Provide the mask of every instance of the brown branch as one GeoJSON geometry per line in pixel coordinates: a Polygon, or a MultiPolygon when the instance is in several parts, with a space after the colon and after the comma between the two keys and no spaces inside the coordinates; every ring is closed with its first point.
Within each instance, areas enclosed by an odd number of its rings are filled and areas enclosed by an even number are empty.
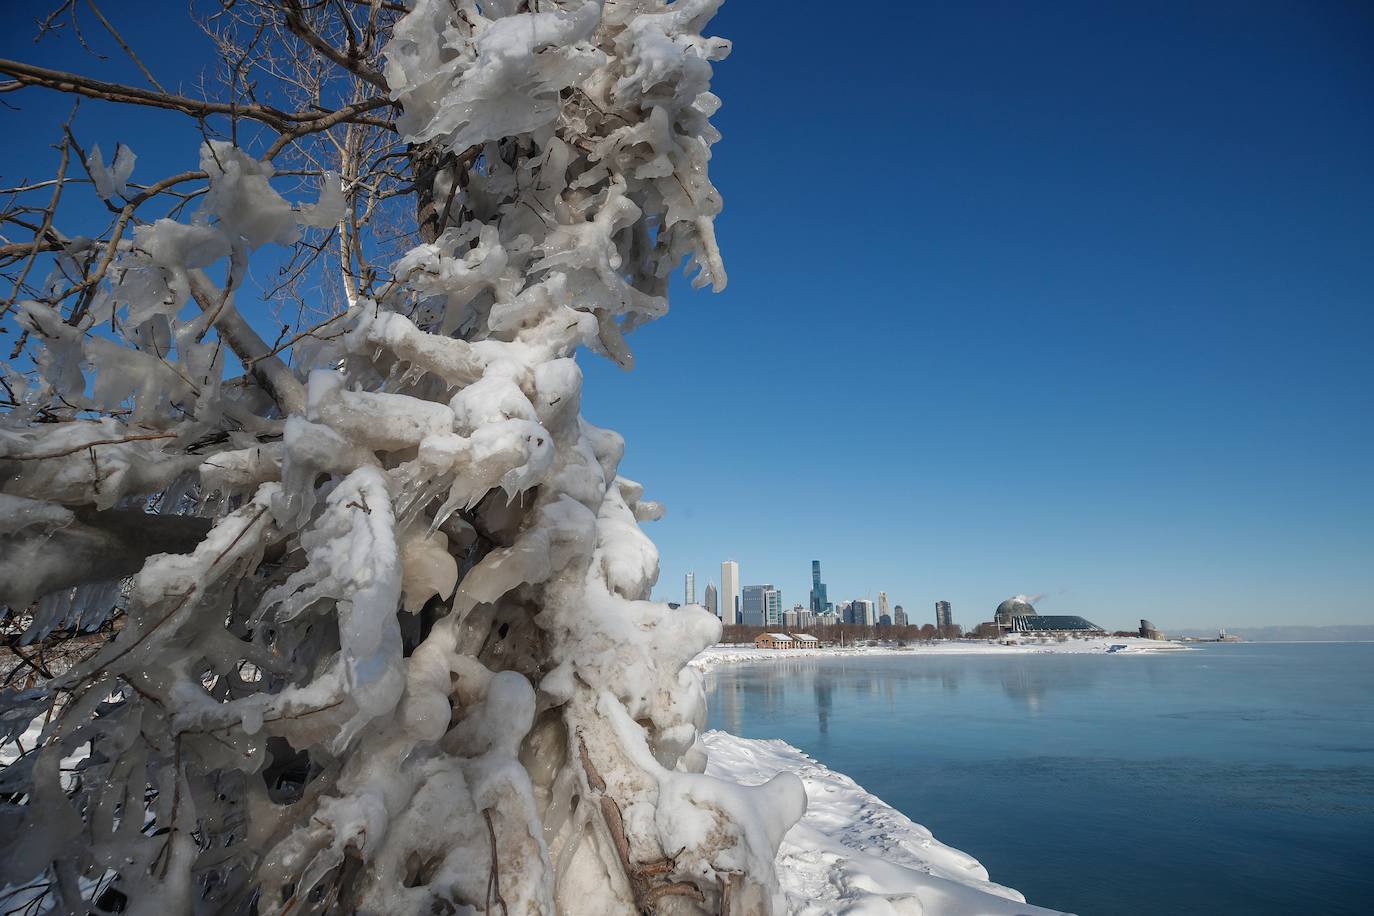
{"type": "MultiPolygon", "coordinates": [[[[315,110],[290,112],[262,103],[239,104],[202,100],[110,82],[12,60],[0,59],[0,73],[8,75],[25,85],[32,85],[91,98],[125,104],[135,104],[177,111],[201,119],[214,115],[256,120],[280,132],[290,132],[303,125],[313,125],[307,132],[320,130],[375,109],[391,105],[391,100],[383,95],[331,112],[315,110]]],[[[375,126],[386,126],[385,122],[366,119],[375,126]]]]}
{"type": "Polygon", "coordinates": [[[21,652],[17,643],[7,645],[7,649],[34,671],[44,678],[50,679],[54,676],[50,670],[44,665],[40,661],[36,661],[26,656],[21,652]]]}
{"type": "Polygon", "coordinates": [[[305,412],[305,388],[278,357],[268,355],[268,346],[236,308],[231,303],[219,308],[219,294],[201,270],[191,272],[191,287],[192,297],[203,312],[216,315],[214,325],[223,340],[241,360],[252,376],[277,403],[283,416],[305,412]]]}
{"type": "Polygon", "coordinates": [[[242,106],[194,99],[183,96],[98,80],[80,75],[0,58],[0,72],[11,76],[26,85],[35,85],[67,93],[113,102],[138,104],[179,111],[199,118],[217,114],[246,117],[263,122],[277,129],[284,129],[294,122],[309,119],[299,114],[294,115],[270,106],[255,104],[242,106]]]}
{"type": "MultiPolygon", "coordinates": [[[[260,357],[242,361],[246,368],[251,369],[258,360],[275,356],[307,338],[313,338],[321,340],[333,339],[342,335],[343,331],[328,337],[320,337],[319,332],[326,326],[347,316],[348,312],[340,312],[314,326],[298,333],[284,342],[278,342],[267,352],[260,357]]],[[[283,331],[290,327],[286,326],[283,331]]]]}
{"type": "Polygon", "coordinates": [[[636,910],[641,913],[651,913],[657,900],[666,896],[688,896],[702,903],[705,898],[701,890],[690,882],[672,882],[655,884],[651,879],[674,872],[677,867],[677,854],[649,863],[635,863],[631,857],[631,850],[620,807],[613,797],[606,793],[606,784],[591,759],[584,739],[579,731],[578,737],[580,761],[590,787],[600,793],[599,806],[636,904],[636,910]]]}
{"type": "MultiPolygon", "coordinates": [[[[120,242],[138,206],[170,187],[185,181],[203,179],[208,177],[204,171],[182,173],[162,180],[150,186],[128,201],[118,212],[118,217],[95,272],[65,292],[60,298],[64,299],[72,295],[94,289],[104,278],[114,260],[120,242]]],[[[68,325],[76,326],[84,315],[91,296],[83,296],[67,320],[68,325]]],[[[68,140],[75,146],[75,141],[68,126],[67,131],[68,140]]]]}
{"type": "MultiPolygon", "coordinates": [[[[26,279],[33,266],[42,247],[43,238],[51,231],[52,221],[62,194],[70,150],[69,136],[64,136],[60,149],[60,158],[53,193],[49,204],[43,214],[43,221],[30,246],[29,256],[18,278],[14,283],[14,291],[12,296],[0,306],[0,318],[10,309],[21,293],[26,279]]],[[[64,130],[70,129],[64,125],[64,130]]]]}
{"type": "MultiPolygon", "coordinates": [[[[23,254],[28,254],[36,250],[41,253],[62,250],[65,246],[58,240],[50,236],[46,239],[36,236],[32,242],[22,242],[0,245],[0,260],[23,254]]],[[[4,314],[4,309],[0,308],[0,315],[4,314]]]]}
{"type": "Polygon", "coordinates": [[[579,733],[578,739],[579,743],[580,759],[590,786],[600,792],[604,792],[606,788],[605,782],[591,761],[584,739],[579,733]]]}
{"type": "Polygon", "coordinates": [[[344,122],[362,124],[388,130],[395,130],[392,122],[363,117],[364,113],[393,104],[387,97],[375,97],[347,105],[335,111],[322,114],[313,120],[305,122],[294,128],[284,130],[281,135],[269,148],[263,159],[272,159],[288,144],[306,135],[323,131],[344,122]]]}
{"type": "Polygon", "coordinates": [[[689,897],[699,902],[704,902],[705,896],[699,888],[687,882],[673,882],[673,883],[658,885],[648,889],[639,900],[641,907],[648,909],[652,907],[659,898],[666,896],[682,896],[689,897]]]}
{"type": "Polygon", "coordinates": [[[489,807],[482,812],[485,820],[490,840],[491,860],[486,896],[485,912],[490,913],[493,900],[500,904],[503,914],[509,914],[508,906],[501,893],[500,886],[500,866],[497,848],[497,842],[490,811],[489,807]]]}
{"type": "Polygon", "coordinates": [[[317,33],[306,20],[303,8],[298,0],[280,0],[282,6],[283,20],[289,30],[323,56],[361,79],[385,92],[389,91],[389,87],[381,74],[366,65],[361,55],[357,53],[345,53],[336,48],[317,33]]]}
{"type": "Polygon", "coordinates": [[[404,14],[410,12],[410,8],[399,2],[388,2],[388,0],[345,0],[343,1],[351,4],[378,8],[400,13],[404,14]]]}

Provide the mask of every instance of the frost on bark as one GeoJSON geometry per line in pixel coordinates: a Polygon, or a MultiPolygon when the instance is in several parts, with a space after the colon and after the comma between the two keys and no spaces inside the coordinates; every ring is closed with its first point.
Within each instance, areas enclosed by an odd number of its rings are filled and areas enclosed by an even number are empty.
{"type": "MultiPolygon", "coordinates": [[[[658,554],[639,526],[662,511],[618,471],[623,439],[581,418],[580,346],[629,367],[626,332],[667,312],[668,274],[688,260],[698,286],[726,283],[711,223],[722,204],[707,175],[716,106],[708,80],[729,44],[700,34],[720,0],[544,2],[419,0],[392,28],[383,77],[416,169],[421,237],[374,295],[349,296],[331,330],[297,343],[291,368],[265,345],[227,292],[254,252],[344,219],[339,175],[324,174],[317,199],[289,203],[275,188],[273,165],[221,140],[198,152],[208,189],[184,216],[131,225],[78,311],[40,300],[17,302],[9,317],[28,333],[35,364],[6,373],[15,398],[0,430],[0,599],[28,625],[19,649],[61,627],[94,628],[119,606],[118,625],[91,656],[4,699],[0,736],[7,738],[0,848],[4,884],[47,892],[39,905],[59,912],[200,913],[763,913],[778,907],[773,853],[806,804],[795,776],[748,788],[701,775],[704,695],[688,660],[719,635],[713,615],[649,602],[658,554]]],[[[100,195],[123,194],[134,162],[122,147],[108,167],[87,156],[100,195]]],[[[81,255],[77,239],[58,258],[81,255]]]]}

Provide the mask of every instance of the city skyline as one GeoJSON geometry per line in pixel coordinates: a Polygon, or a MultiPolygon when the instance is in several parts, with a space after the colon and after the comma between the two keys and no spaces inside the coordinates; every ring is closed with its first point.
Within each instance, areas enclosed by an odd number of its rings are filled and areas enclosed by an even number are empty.
{"type": "MultiPolygon", "coordinates": [[[[985,605],[967,602],[962,614],[957,602],[944,598],[917,601],[892,599],[893,589],[872,589],[863,593],[843,593],[847,597],[827,602],[840,622],[873,625],[880,623],[885,615],[892,625],[920,625],[931,623],[938,629],[945,625],[959,626],[970,632],[979,624],[992,618],[998,605],[1010,598],[1026,596],[1026,589],[1010,589],[985,605]],[[849,619],[852,604],[861,604],[863,620],[849,619]],[[910,604],[919,610],[909,612],[904,605],[910,604]]],[[[816,616],[815,601],[818,585],[822,596],[829,594],[829,586],[821,581],[821,559],[809,561],[808,603],[794,601],[790,605],[783,602],[784,590],[771,582],[751,583],[745,576],[751,569],[733,558],[721,562],[722,583],[733,581],[737,589],[734,615],[726,616],[729,605],[723,586],[718,600],[714,580],[709,581],[704,605],[726,624],[739,623],[749,626],[784,626],[783,614],[799,610],[816,616]]],[[[1058,592],[1037,592],[1033,599],[1036,606],[1051,605],[1053,614],[1089,614],[1110,624],[1107,629],[1137,629],[1138,619],[1117,621],[1119,613],[1107,608],[1081,608],[1053,602],[1070,594],[1068,590],[1058,592]]],[[[1184,622],[1161,627],[1176,630],[1206,630],[1223,628],[1229,624],[1195,623],[1184,622]]],[[[695,569],[683,573],[686,595],[694,595],[695,569]]],[[[677,604],[676,600],[663,598],[656,586],[652,599],[677,604]]],[[[1245,621],[1237,617],[1228,625],[1235,626],[1245,621]]]]}
{"type": "MultiPolygon", "coordinates": [[[[1283,626],[1288,625],[1332,626],[1349,625],[1326,619],[1307,622],[1300,614],[1266,619],[1259,625],[1241,609],[1211,617],[1182,617],[1156,605],[1125,602],[1094,604],[1082,600],[1082,594],[1071,588],[1043,589],[1019,587],[1007,576],[997,580],[1012,583],[999,589],[983,588],[956,590],[936,586],[906,589],[857,587],[837,589],[822,581],[822,594],[844,596],[828,602],[842,618],[845,605],[859,598],[873,603],[875,623],[879,596],[905,595],[888,601],[893,612],[901,605],[910,623],[917,625],[929,622],[938,625],[936,603],[950,605],[952,623],[970,628],[991,618],[996,606],[1010,596],[1035,595],[1035,606],[1054,614],[1081,614],[1111,625],[1106,628],[1135,630],[1143,617],[1153,620],[1165,631],[1210,631],[1243,625],[1283,626]],[[942,598],[935,595],[959,595],[954,598],[942,598]],[[1146,608],[1142,613],[1132,608],[1146,608]]],[[[818,572],[816,559],[802,565],[809,574],[802,584],[777,586],[773,583],[786,580],[774,570],[759,576],[763,582],[750,582],[752,566],[733,559],[722,563],[722,580],[726,580],[725,567],[732,564],[741,602],[743,589],[752,585],[774,589],[777,593],[806,594],[808,601],[793,601],[779,606],[784,612],[798,606],[815,614],[810,601],[818,572]]],[[[666,597],[662,573],[651,597],[655,601],[679,603],[677,598],[666,597]]],[[[723,585],[717,616],[729,624],[724,612],[728,606],[723,585]]],[[[880,578],[886,584],[899,576],[880,578]]],[[[1355,624],[1368,622],[1365,618],[1355,618],[1355,624]]]]}
{"type": "MultiPolygon", "coordinates": [[[[876,602],[869,596],[857,595],[835,602],[827,601],[828,588],[822,580],[821,561],[816,558],[810,561],[811,581],[807,605],[795,601],[790,607],[783,602],[782,590],[770,583],[751,584],[741,579],[742,567],[738,561],[731,559],[721,562],[722,583],[734,583],[738,590],[738,600],[734,602],[720,602],[714,580],[708,580],[702,606],[725,622],[754,626],[783,626],[785,613],[806,612],[810,619],[825,613],[835,614],[841,621],[872,625],[882,623],[899,626],[931,622],[938,628],[952,621],[950,601],[936,600],[932,621],[923,621],[920,616],[907,613],[902,603],[891,601],[887,590],[878,590],[876,602]],[[855,604],[861,607],[862,620],[849,620],[855,604]],[[727,617],[725,611],[729,604],[734,604],[735,612],[727,617]]],[[[684,605],[695,604],[695,569],[684,573],[684,605]]]]}
{"type": "Polygon", "coordinates": [[[788,57],[815,39],[813,18],[771,15],[767,4],[726,3],[715,21],[742,51],[718,70],[721,134],[710,165],[725,204],[717,226],[730,284],[715,298],[675,282],[671,314],[634,334],[635,370],[584,359],[589,422],[615,429],[627,442],[622,472],[667,509],[646,531],[659,546],[665,583],[737,555],[750,582],[771,582],[806,604],[809,559],[820,557],[832,596],[885,591],[923,619],[940,598],[966,620],[1015,593],[1051,592],[1045,608],[1127,626],[1145,617],[1168,631],[1249,623],[1374,623],[1374,478],[1369,474],[1374,396],[1366,367],[1374,331],[1374,156],[1368,8],[1330,4],[1176,6],[1165,18],[1151,5],[1078,4],[1049,18],[1039,5],[891,4],[860,52],[873,94],[856,101],[842,71],[796,74],[788,57]],[[892,125],[894,144],[915,151],[910,166],[880,194],[853,194],[842,217],[866,242],[841,246],[844,269],[823,270],[795,253],[798,240],[834,238],[837,211],[793,190],[816,182],[809,157],[782,154],[875,122],[892,125]],[[683,429],[696,427],[712,445],[701,455],[683,429]],[[1216,36],[1229,36],[1225,61],[1215,55],[1216,36]]]}

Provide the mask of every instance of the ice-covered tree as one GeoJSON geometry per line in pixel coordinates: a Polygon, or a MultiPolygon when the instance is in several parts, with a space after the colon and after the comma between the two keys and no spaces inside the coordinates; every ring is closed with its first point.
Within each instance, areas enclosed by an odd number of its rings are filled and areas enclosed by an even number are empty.
{"type": "Polygon", "coordinates": [[[41,25],[45,31],[80,26],[116,41],[148,86],[0,60],[11,102],[59,93],[189,116],[188,170],[160,177],[139,175],[136,136],[109,153],[81,142],[79,117],[58,138],[53,177],[8,189],[0,219],[4,327],[15,346],[4,371],[0,453],[0,592],[13,664],[0,715],[4,757],[0,871],[9,905],[69,913],[759,913],[775,909],[774,849],[805,803],[795,777],[749,788],[702,776],[703,692],[687,660],[719,634],[714,616],[649,602],[658,556],[639,525],[661,511],[617,471],[624,441],[581,418],[579,348],[630,366],[626,332],[667,312],[668,275],[687,262],[699,286],[726,283],[712,225],[722,203],[709,178],[712,67],[729,43],[701,35],[721,0],[224,0],[201,19],[219,50],[217,80],[193,91],[168,88],[96,4],[68,0],[41,25]],[[103,202],[108,222],[71,226],[77,195],[103,202]]]}

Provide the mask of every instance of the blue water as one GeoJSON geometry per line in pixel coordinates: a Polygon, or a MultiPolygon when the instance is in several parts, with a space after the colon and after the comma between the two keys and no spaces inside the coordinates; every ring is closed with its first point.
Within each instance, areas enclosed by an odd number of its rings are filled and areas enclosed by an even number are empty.
{"type": "Polygon", "coordinates": [[[820,658],[720,666],[708,675],[710,725],[747,737],[780,737],[854,780],[933,831],[937,838],[980,859],[994,880],[1021,890],[1030,902],[1082,914],[1374,914],[1374,644],[1232,644],[1164,655],[1064,655],[820,658]]]}

